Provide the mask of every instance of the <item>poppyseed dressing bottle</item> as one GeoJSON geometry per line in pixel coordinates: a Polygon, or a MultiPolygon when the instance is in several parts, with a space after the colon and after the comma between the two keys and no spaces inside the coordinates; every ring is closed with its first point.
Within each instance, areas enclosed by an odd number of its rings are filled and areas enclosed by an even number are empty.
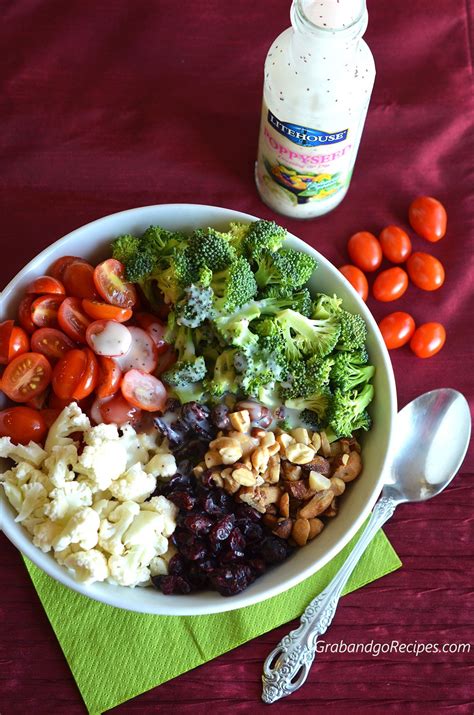
{"type": "Polygon", "coordinates": [[[361,38],[367,26],[368,18],[365,0],[294,0],[291,9],[292,26],[279,35],[270,48],[265,61],[263,102],[256,172],[256,184],[262,200],[275,211],[296,218],[308,218],[320,216],[334,209],[343,199],[348,189],[360,141],[375,77],[375,67],[371,50],[361,38]]]}

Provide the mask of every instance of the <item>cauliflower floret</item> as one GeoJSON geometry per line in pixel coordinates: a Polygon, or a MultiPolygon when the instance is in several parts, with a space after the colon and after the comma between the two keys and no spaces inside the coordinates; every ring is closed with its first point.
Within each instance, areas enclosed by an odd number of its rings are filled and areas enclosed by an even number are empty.
{"type": "Polygon", "coordinates": [[[125,446],[118,438],[117,426],[102,424],[95,427],[85,434],[86,444],[76,466],[76,471],[85,476],[85,481],[91,488],[93,492],[108,489],[113,481],[125,472],[127,464],[127,452],[125,446]]]}
{"type": "Polygon", "coordinates": [[[91,583],[99,581],[104,581],[109,575],[109,570],[106,558],[103,553],[96,549],[92,549],[87,551],[79,551],[69,554],[64,560],[64,564],[68,569],[72,571],[76,580],[83,583],[91,583]]]}
{"type": "Polygon", "coordinates": [[[75,401],[65,407],[51,426],[49,430],[45,445],[45,449],[48,453],[52,452],[54,446],[65,446],[74,442],[70,435],[76,432],[86,432],[90,427],[90,421],[86,414],[85,415],[75,401]]]}
{"type": "Polygon", "coordinates": [[[65,565],[65,561],[68,556],[73,553],[76,553],[82,549],[78,544],[71,544],[61,551],[57,550],[54,551],[54,557],[60,565],[65,565]]]}
{"type": "Polygon", "coordinates": [[[47,456],[47,451],[43,450],[40,445],[32,441],[30,441],[28,445],[16,445],[12,443],[10,437],[0,437],[0,457],[13,459],[16,463],[25,461],[37,467],[39,467],[47,456]]]}
{"type": "Polygon", "coordinates": [[[148,452],[142,443],[140,437],[131,425],[125,425],[120,428],[122,436],[119,438],[127,453],[127,463],[125,468],[123,471],[127,470],[136,463],[146,463],[148,460],[148,452]]]}
{"type": "MultiPolygon", "coordinates": [[[[152,432],[146,432],[138,433],[137,437],[140,444],[145,451],[155,453],[161,449],[166,444],[166,451],[169,451],[168,446],[167,440],[163,440],[161,433],[157,429],[152,432]]],[[[148,461],[148,458],[140,461],[144,462],[148,461]]]]}
{"type": "Polygon", "coordinates": [[[47,490],[48,486],[48,480],[47,476],[43,474],[44,473],[27,462],[19,462],[16,466],[0,475],[0,481],[7,481],[19,487],[28,482],[33,483],[39,482],[44,485],[47,490]]]}
{"type": "Polygon", "coordinates": [[[133,521],[140,511],[139,505],[135,502],[130,501],[126,501],[116,506],[117,502],[111,502],[115,507],[112,512],[108,515],[108,518],[101,521],[99,533],[99,545],[106,551],[114,555],[119,555],[123,553],[124,549],[124,545],[122,541],[122,537],[129,528],[133,521]]]}
{"type": "Polygon", "coordinates": [[[130,501],[142,502],[152,494],[156,487],[156,478],[152,475],[146,473],[140,464],[135,464],[123,474],[120,478],[115,480],[109,487],[112,495],[120,501],[130,501]]]}
{"type": "Polygon", "coordinates": [[[45,488],[41,483],[37,482],[32,484],[27,483],[21,486],[20,489],[22,496],[22,504],[18,514],[15,518],[15,522],[22,522],[34,512],[40,509],[42,510],[46,503],[47,499],[47,493],[45,488]]]}
{"type": "Polygon", "coordinates": [[[101,520],[108,518],[109,514],[117,507],[118,503],[117,501],[111,499],[111,495],[109,489],[104,491],[98,492],[93,495],[93,501],[92,508],[98,513],[101,520]]]}
{"type": "Polygon", "coordinates": [[[52,544],[59,536],[63,528],[63,524],[59,522],[54,522],[48,519],[46,519],[38,523],[33,529],[33,544],[39,548],[45,553],[49,552],[52,548],[52,544]]]}
{"type": "Polygon", "coordinates": [[[165,497],[161,495],[148,500],[141,505],[141,509],[154,511],[163,516],[164,523],[162,532],[165,537],[171,536],[175,530],[176,526],[176,521],[179,510],[178,507],[165,497]]]}
{"type": "Polygon", "coordinates": [[[52,485],[56,487],[62,487],[67,482],[72,481],[75,477],[74,469],[77,463],[78,457],[76,445],[72,443],[64,446],[54,446],[50,454],[44,462],[43,467],[47,472],[52,485]]]}
{"type": "Polygon", "coordinates": [[[174,455],[170,453],[158,453],[152,457],[150,461],[146,464],[145,469],[146,472],[156,477],[170,477],[177,473],[177,467],[174,455]]]}
{"type": "Polygon", "coordinates": [[[55,550],[61,551],[71,544],[78,544],[84,550],[92,549],[98,543],[98,532],[100,524],[100,519],[96,511],[88,507],[85,507],[75,512],[67,522],[59,534],[54,540],[52,545],[55,550]]]}
{"type": "Polygon", "coordinates": [[[123,540],[124,544],[128,547],[137,546],[141,544],[148,544],[153,546],[156,556],[166,552],[168,547],[168,540],[162,534],[164,523],[164,517],[156,512],[152,511],[141,511],[133,520],[130,526],[124,535],[123,540]]]}
{"type": "Polygon", "coordinates": [[[51,500],[45,507],[44,514],[54,521],[64,520],[68,519],[79,509],[83,507],[89,507],[92,503],[92,493],[90,488],[85,484],[74,481],[64,483],[64,487],[58,487],[52,490],[49,495],[51,500]]]}
{"type": "Polygon", "coordinates": [[[110,572],[109,582],[124,586],[134,587],[148,582],[150,575],[148,565],[155,554],[154,548],[149,545],[142,545],[133,546],[122,555],[112,555],[108,560],[108,565],[110,572]]]}
{"type": "Polygon", "coordinates": [[[166,561],[160,556],[156,556],[151,559],[149,566],[149,570],[151,578],[155,576],[166,575],[168,572],[168,567],[166,561]]]}
{"type": "MultiPolygon", "coordinates": [[[[11,481],[6,479],[2,483],[4,490],[8,500],[15,510],[16,512],[20,512],[22,507],[23,499],[21,488],[11,481]]],[[[8,473],[4,473],[3,478],[8,473]]]]}

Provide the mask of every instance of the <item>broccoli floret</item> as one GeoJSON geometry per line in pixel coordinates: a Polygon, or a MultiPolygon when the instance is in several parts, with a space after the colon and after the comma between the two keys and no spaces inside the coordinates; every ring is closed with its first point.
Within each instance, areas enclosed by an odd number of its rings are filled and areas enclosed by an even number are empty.
{"type": "Polygon", "coordinates": [[[310,411],[316,415],[320,422],[322,422],[326,415],[330,404],[331,398],[329,390],[322,390],[321,392],[317,392],[304,398],[295,398],[285,401],[285,406],[292,409],[296,409],[302,412],[305,411],[310,411]]]}
{"type": "Polygon", "coordinates": [[[262,288],[268,285],[285,286],[296,289],[304,285],[308,280],[317,266],[315,259],[311,256],[303,252],[291,248],[281,250],[272,254],[268,251],[262,251],[257,261],[258,266],[255,276],[258,286],[262,288]]]}
{"type": "Polygon", "coordinates": [[[336,316],[340,316],[343,311],[341,307],[342,300],[335,295],[331,296],[324,294],[318,293],[313,300],[313,303],[311,317],[314,319],[325,319],[336,316]]]}
{"type": "Polygon", "coordinates": [[[225,235],[211,228],[195,230],[189,239],[186,253],[188,260],[196,271],[205,267],[214,272],[224,270],[234,260],[236,255],[234,250],[226,239],[225,235]]]}
{"type": "Polygon", "coordinates": [[[241,256],[245,254],[245,241],[250,228],[252,224],[248,224],[237,222],[231,222],[228,231],[224,234],[226,238],[235,251],[237,256],[241,256]]]}
{"type": "Polygon", "coordinates": [[[340,329],[338,324],[333,318],[329,318],[322,320],[312,320],[298,313],[293,310],[287,309],[276,315],[275,319],[282,330],[286,341],[294,343],[302,355],[307,356],[311,356],[316,355],[322,358],[332,352],[338,340],[340,329]]]}
{"type": "Polygon", "coordinates": [[[226,343],[237,347],[248,348],[258,343],[258,336],[251,331],[249,327],[250,322],[256,319],[260,316],[260,310],[255,302],[251,302],[241,307],[237,312],[230,315],[225,315],[217,317],[213,323],[220,338],[226,343]]]}
{"type": "Polygon", "coordinates": [[[212,290],[218,298],[214,303],[214,307],[217,312],[228,313],[233,312],[254,298],[257,291],[257,285],[250,265],[245,258],[241,257],[233,261],[228,267],[221,271],[214,273],[211,283],[212,290]]]}
{"type": "Polygon", "coordinates": [[[351,436],[355,429],[368,429],[370,422],[366,413],[366,409],[373,398],[374,390],[372,384],[366,384],[360,392],[354,390],[348,393],[336,388],[333,395],[330,408],[328,414],[328,422],[330,426],[339,437],[351,436]]]}
{"type": "Polygon", "coordinates": [[[367,365],[367,355],[365,350],[352,352],[339,352],[334,355],[334,363],[331,370],[331,379],[334,385],[339,388],[344,392],[348,392],[360,385],[369,382],[375,372],[375,368],[371,365],[367,365]]]}
{"type": "Polygon", "coordinates": [[[186,246],[187,240],[184,234],[178,232],[174,232],[163,228],[163,227],[151,225],[145,231],[141,238],[141,249],[149,251],[158,257],[168,255],[178,246],[182,249],[186,246]]]}
{"type": "Polygon", "coordinates": [[[174,250],[170,256],[160,262],[160,264],[149,280],[154,280],[163,294],[166,303],[176,303],[182,297],[185,287],[191,285],[194,280],[195,274],[185,252],[174,250]]]}
{"type": "Polygon", "coordinates": [[[112,244],[112,257],[126,265],[131,258],[137,253],[140,240],[135,236],[130,234],[126,234],[117,237],[112,244]]]}
{"type": "Polygon", "coordinates": [[[291,362],[284,382],[281,387],[282,399],[304,398],[320,392],[328,393],[329,389],[329,378],[334,359],[331,356],[321,359],[316,356],[306,361],[300,360],[291,362]]]}
{"type": "Polygon", "coordinates": [[[195,328],[202,324],[212,313],[213,309],[213,292],[211,288],[205,287],[199,284],[192,284],[183,290],[185,294],[183,299],[177,303],[175,308],[177,323],[190,328],[195,328]]]}
{"type": "Polygon", "coordinates": [[[265,220],[258,220],[252,224],[244,240],[244,247],[246,255],[255,260],[258,260],[264,251],[274,252],[280,249],[287,234],[286,229],[279,226],[274,222],[265,220]]]}
{"type": "Polygon", "coordinates": [[[340,334],[336,347],[338,350],[355,351],[364,347],[367,336],[367,328],[364,320],[360,314],[354,315],[344,310],[339,314],[340,334]]]}
{"type": "Polygon", "coordinates": [[[169,384],[177,388],[187,388],[191,383],[195,383],[203,380],[206,374],[206,366],[204,357],[200,356],[188,361],[183,360],[178,362],[163,374],[163,379],[169,384]]]}
{"type": "Polygon", "coordinates": [[[236,371],[234,362],[237,351],[230,349],[220,354],[215,362],[213,378],[205,381],[205,388],[213,400],[222,397],[225,393],[229,392],[234,394],[238,392],[238,384],[236,371]]]}
{"type": "Polygon", "coordinates": [[[309,409],[304,409],[299,416],[300,420],[310,429],[318,432],[323,429],[324,425],[317,413],[309,409]]]}

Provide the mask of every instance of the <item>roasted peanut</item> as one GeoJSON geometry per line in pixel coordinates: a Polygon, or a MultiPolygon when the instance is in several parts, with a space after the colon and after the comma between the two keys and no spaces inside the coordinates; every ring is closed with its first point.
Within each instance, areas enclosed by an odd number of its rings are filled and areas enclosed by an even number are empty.
{"type": "Polygon", "coordinates": [[[307,542],[309,537],[310,531],[310,524],[307,518],[299,518],[294,522],[291,534],[291,536],[295,542],[299,546],[304,546],[307,542]]]}
{"type": "Polygon", "coordinates": [[[228,436],[236,439],[239,443],[241,447],[242,451],[242,456],[247,457],[255,449],[259,446],[259,439],[258,439],[237,431],[230,431],[228,436]]]}
{"type": "Polygon", "coordinates": [[[259,447],[251,454],[251,461],[254,468],[257,472],[262,473],[266,471],[268,466],[270,456],[266,447],[259,447]]]}
{"type": "Polygon", "coordinates": [[[331,483],[329,479],[316,471],[311,471],[309,475],[309,481],[308,479],[309,488],[316,492],[331,488],[331,483]]]}
{"type": "Polygon", "coordinates": [[[345,490],[346,486],[345,487],[345,482],[341,479],[337,477],[331,477],[330,481],[331,485],[331,489],[336,497],[341,495],[345,490]]]}
{"type": "Polygon", "coordinates": [[[314,490],[311,490],[305,480],[300,480],[296,481],[290,481],[285,484],[287,490],[290,495],[294,498],[300,500],[308,500],[315,494],[314,490]]]}
{"type": "Polygon", "coordinates": [[[259,488],[260,494],[264,504],[266,505],[278,503],[281,495],[281,491],[279,487],[275,485],[270,485],[266,484],[259,488]]]}
{"type": "Polygon", "coordinates": [[[280,446],[282,454],[286,454],[286,449],[290,444],[294,444],[295,442],[294,438],[290,435],[286,433],[280,433],[276,438],[276,440],[280,446]]]}
{"type": "Polygon", "coordinates": [[[254,508],[257,511],[263,514],[266,512],[266,507],[263,503],[262,498],[258,491],[252,487],[241,487],[238,492],[238,498],[243,502],[254,508]]]}
{"type": "Polygon", "coordinates": [[[244,466],[234,469],[232,473],[232,477],[236,482],[242,486],[252,486],[256,484],[256,475],[251,471],[244,466]]]}
{"type": "Polygon", "coordinates": [[[337,501],[335,497],[329,506],[323,513],[323,515],[327,517],[331,517],[331,518],[336,516],[338,511],[337,501]]]}
{"type": "Polygon", "coordinates": [[[331,446],[324,431],[321,431],[320,435],[321,441],[321,445],[320,449],[324,457],[328,457],[331,456],[331,446]]]}
{"type": "Polygon", "coordinates": [[[299,517],[308,519],[313,518],[324,512],[330,505],[334,496],[333,491],[329,489],[317,493],[312,499],[301,508],[298,513],[299,517]]]}
{"type": "Polygon", "coordinates": [[[266,448],[270,456],[274,456],[278,454],[280,451],[280,447],[279,443],[275,442],[265,447],[266,448]]]}
{"type": "Polygon", "coordinates": [[[311,462],[315,455],[314,449],[306,445],[299,443],[291,444],[286,448],[286,456],[288,460],[294,464],[303,465],[311,462]]]}
{"type": "Polygon", "coordinates": [[[309,520],[310,529],[308,539],[308,541],[313,539],[324,529],[324,524],[319,518],[314,518],[309,520]]]}
{"type": "Polygon", "coordinates": [[[302,474],[302,470],[301,466],[292,464],[288,461],[284,461],[282,464],[282,471],[284,479],[290,481],[296,481],[300,479],[302,474]]]}
{"type": "Polygon", "coordinates": [[[211,468],[215,466],[221,465],[223,462],[220,453],[215,450],[211,450],[206,453],[204,459],[207,468],[211,468]]]}
{"type": "Polygon", "coordinates": [[[342,463],[342,458],[341,463],[335,470],[332,476],[336,478],[339,478],[346,483],[351,481],[358,477],[362,469],[362,461],[360,455],[357,451],[353,450],[350,453],[346,464],[342,463]]]}
{"type": "Polygon", "coordinates": [[[279,503],[279,510],[281,515],[285,518],[289,517],[289,494],[286,492],[281,495],[279,503]]]}
{"type": "Polygon", "coordinates": [[[314,471],[322,474],[326,476],[330,475],[331,468],[331,464],[326,458],[319,455],[315,455],[314,457],[308,464],[304,465],[304,469],[314,471]]]}
{"type": "Polygon", "coordinates": [[[321,438],[318,432],[314,432],[311,439],[311,443],[316,452],[318,452],[321,446],[321,438]]]}
{"type": "Polygon", "coordinates": [[[273,533],[283,539],[288,539],[291,534],[293,526],[292,520],[288,518],[284,519],[278,519],[277,523],[273,529],[273,533]]]}
{"type": "Polygon", "coordinates": [[[250,415],[248,409],[242,409],[242,410],[235,412],[230,413],[229,417],[232,425],[234,429],[242,433],[248,433],[250,429],[251,422],[250,421],[250,415]]]}
{"type": "Polygon", "coordinates": [[[263,523],[268,527],[272,529],[274,529],[276,526],[278,522],[278,517],[274,515],[266,512],[262,518],[263,523]]]}
{"type": "Polygon", "coordinates": [[[223,464],[232,464],[238,461],[242,456],[242,447],[237,439],[230,437],[219,437],[211,442],[210,445],[211,450],[217,450],[221,456],[223,464]]]}
{"type": "Polygon", "coordinates": [[[301,443],[307,446],[311,444],[311,439],[310,441],[308,430],[302,427],[298,427],[290,431],[291,436],[294,438],[297,443],[301,443]]]}

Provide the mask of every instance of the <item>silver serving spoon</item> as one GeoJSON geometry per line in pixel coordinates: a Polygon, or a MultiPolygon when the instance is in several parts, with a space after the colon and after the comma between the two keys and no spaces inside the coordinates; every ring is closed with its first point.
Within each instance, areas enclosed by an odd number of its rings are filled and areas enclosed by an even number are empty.
{"type": "Polygon", "coordinates": [[[471,429],[471,422],[468,404],[462,394],[453,389],[444,388],[425,393],[404,407],[397,415],[395,431],[398,448],[394,450],[394,454],[380,499],[376,504],[363,534],[339,571],[320,595],[310,602],[301,618],[301,625],[284,637],[265,660],[262,679],[263,683],[262,700],[271,703],[296,691],[306,680],[315,656],[315,649],[318,636],[326,632],[333,619],[341,592],[362,555],[377,531],[393,514],[399,503],[424,501],[437,495],[447,487],[459,469],[467,450],[471,429]]]}

